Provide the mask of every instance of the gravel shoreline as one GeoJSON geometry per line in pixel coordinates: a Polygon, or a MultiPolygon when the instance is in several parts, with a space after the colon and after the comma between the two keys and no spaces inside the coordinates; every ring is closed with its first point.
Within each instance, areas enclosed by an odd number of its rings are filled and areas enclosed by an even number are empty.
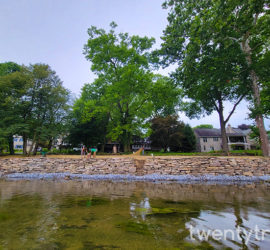
{"type": "Polygon", "coordinates": [[[59,180],[100,180],[123,181],[147,181],[151,182],[162,181],[171,181],[183,183],[204,182],[212,182],[221,183],[228,184],[226,183],[245,182],[255,182],[270,181],[270,175],[260,176],[246,176],[238,175],[240,176],[217,175],[216,176],[210,175],[203,175],[199,176],[187,175],[168,175],[152,174],[140,176],[132,175],[111,174],[101,175],[74,174],[71,173],[12,173],[14,174],[0,175],[0,179],[25,179],[29,180],[36,179],[52,180],[50,179],[59,180]]]}

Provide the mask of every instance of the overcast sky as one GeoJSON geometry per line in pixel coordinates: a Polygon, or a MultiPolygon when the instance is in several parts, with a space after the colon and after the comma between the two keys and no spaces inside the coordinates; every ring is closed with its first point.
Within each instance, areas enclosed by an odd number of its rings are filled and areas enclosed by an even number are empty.
{"type": "MultiPolygon", "coordinates": [[[[63,82],[65,87],[69,89],[78,96],[83,85],[92,82],[94,77],[90,70],[90,62],[85,59],[82,53],[84,45],[88,40],[87,29],[92,25],[102,28],[108,29],[110,22],[115,21],[118,25],[118,31],[123,32],[127,32],[131,35],[136,35],[154,37],[156,40],[156,48],[160,43],[160,37],[167,23],[167,12],[161,6],[164,0],[0,0],[0,62],[13,61],[19,64],[23,64],[27,65],[37,63],[45,63],[50,65],[57,73],[63,82]]],[[[243,123],[249,124],[253,121],[246,120],[248,111],[247,104],[243,102],[238,108],[229,123],[233,126],[237,126],[243,123]]],[[[196,119],[190,120],[180,113],[180,119],[188,123],[192,126],[205,123],[209,123],[218,128],[219,124],[218,116],[216,113],[208,117],[203,118],[199,120],[196,119]]],[[[229,103],[225,105],[227,113],[231,105],[229,103]]],[[[270,121],[266,120],[266,128],[269,129],[270,121]]],[[[162,73],[167,74],[168,70],[162,73]]]]}

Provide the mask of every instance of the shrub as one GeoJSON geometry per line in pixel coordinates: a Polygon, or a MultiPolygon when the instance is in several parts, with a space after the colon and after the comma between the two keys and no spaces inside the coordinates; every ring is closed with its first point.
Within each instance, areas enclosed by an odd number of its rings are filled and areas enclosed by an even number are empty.
{"type": "Polygon", "coordinates": [[[60,154],[60,150],[55,148],[54,148],[52,149],[51,149],[49,153],[52,154],[60,154]]]}

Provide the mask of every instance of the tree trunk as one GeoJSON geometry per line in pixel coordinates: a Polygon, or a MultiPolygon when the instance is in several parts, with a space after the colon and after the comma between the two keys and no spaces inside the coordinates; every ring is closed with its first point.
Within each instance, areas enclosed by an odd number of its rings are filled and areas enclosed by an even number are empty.
{"type": "Polygon", "coordinates": [[[27,137],[25,133],[23,133],[23,155],[27,155],[27,137]]]}
{"type": "MultiPolygon", "coordinates": [[[[260,98],[259,79],[256,73],[252,67],[251,47],[250,49],[248,38],[242,42],[241,47],[245,55],[248,66],[251,68],[250,72],[250,76],[252,81],[253,99],[256,112],[260,106],[261,103],[260,98]]],[[[257,114],[255,118],[256,123],[259,130],[260,136],[261,145],[263,156],[267,157],[270,156],[269,151],[268,137],[265,128],[264,124],[264,120],[262,114],[257,114]]]]}
{"type": "Polygon", "coordinates": [[[256,121],[257,126],[259,129],[260,135],[260,139],[261,145],[263,156],[268,157],[270,156],[269,149],[268,137],[266,132],[262,115],[257,115],[255,119],[256,121]]]}
{"type": "Polygon", "coordinates": [[[223,114],[221,118],[221,116],[219,117],[220,119],[221,134],[222,138],[222,144],[223,150],[226,155],[229,155],[229,150],[227,138],[226,129],[226,125],[223,118],[223,116],[223,114]],[[222,120],[223,119],[223,122],[222,120]]]}
{"type": "Polygon", "coordinates": [[[33,154],[34,155],[36,155],[37,154],[38,144],[39,146],[38,142],[36,142],[34,147],[33,154]]]}
{"type": "MultiPolygon", "coordinates": [[[[260,139],[263,156],[267,157],[270,156],[269,154],[269,150],[268,137],[265,128],[264,124],[264,120],[262,114],[257,114],[255,118],[256,123],[259,130],[260,135],[260,139]]],[[[258,78],[254,70],[251,70],[251,73],[250,73],[252,81],[252,86],[253,92],[255,109],[256,108],[260,107],[260,92],[258,84],[258,78]]]]}
{"type": "Polygon", "coordinates": [[[102,152],[103,153],[105,148],[105,144],[101,144],[100,152],[102,152]]]}
{"type": "Polygon", "coordinates": [[[125,154],[126,152],[130,152],[131,151],[130,146],[130,144],[125,144],[122,146],[124,146],[124,150],[125,154]]]}
{"type": "Polygon", "coordinates": [[[125,140],[123,144],[124,150],[125,154],[126,152],[130,152],[131,151],[130,142],[131,141],[127,140],[126,141],[125,140]]]}
{"type": "Polygon", "coordinates": [[[103,139],[103,143],[101,145],[100,152],[104,152],[106,143],[106,136],[104,136],[103,139]]]}
{"type": "Polygon", "coordinates": [[[131,145],[131,136],[129,132],[125,130],[123,134],[122,140],[123,148],[124,152],[127,153],[125,152],[130,152],[131,150],[130,143],[131,145]]]}
{"type": "Polygon", "coordinates": [[[14,155],[14,146],[13,135],[9,135],[8,138],[8,142],[10,155],[14,155]]]}
{"type": "Polygon", "coordinates": [[[227,139],[226,128],[226,124],[224,120],[223,109],[223,104],[221,100],[218,101],[219,105],[219,109],[218,111],[220,123],[221,132],[222,142],[222,147],[225,154],[225,155],[229,155],[229,149],[227,139]]]}
{"type": "Polygon", "coordinates": [[[34,145],[33,155],[36,155],[37,154],[37,150],[39,145],[40,139],[39,138],[40,134],[38,133],[35,139],[35,141],[33,141],[34,145]]]}
{"type": "Polygon", "coordinates": [[[48,145],[48,150],[51,150],[53,141],[53,139],[50,139],[48,145]]]}
{"type": "Polygon", "coordinates": [[[32,153],[34,145],[36,141],[36,133],[35,131],[34,135],[30,148],[28,154],[29,157],[31,153],[32,153]]]}
{"type": "Polygon", "coordinates": [[[128,152],[132,151],[131,150],[130,144],[130,140],[127,138],[126,137],[123,143],[123,148],[125,153],[128,152]]]}

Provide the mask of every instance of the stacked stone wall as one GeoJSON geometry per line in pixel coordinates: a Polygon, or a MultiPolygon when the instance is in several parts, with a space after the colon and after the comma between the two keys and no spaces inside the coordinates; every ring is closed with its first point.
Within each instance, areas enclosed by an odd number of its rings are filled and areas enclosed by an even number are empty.
{"type": "Polygon", "coordinates": [[[62,158],[42,158],[12,158],[0,159],[0,174],[4,175],[16,173],[68,173],[77,174],[100,175],[113,174],[136,175],[161,174],[162,175],[192,175],[196,176],[205,175],[224,175],[235,176],[239,175],[248,176],[257,176],[270,175],[270,158],[258,158],[204,157],[182,157],[160,158],[162,157],[139,159],[141,160],[130,158],[102,158],[86,160],[62,158]]]}

